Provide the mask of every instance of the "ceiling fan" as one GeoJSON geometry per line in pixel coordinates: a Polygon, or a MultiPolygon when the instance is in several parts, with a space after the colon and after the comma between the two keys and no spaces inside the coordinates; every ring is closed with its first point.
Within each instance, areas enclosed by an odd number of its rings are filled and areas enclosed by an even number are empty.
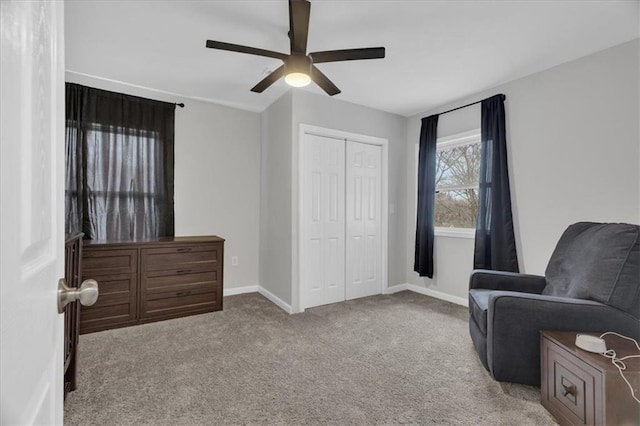
{"type": "Polygon", "coordinates": [[[278,52],[223,42],[207,40],[206,44],[207,48],[231,51],[279,59],[283,61],[283,65],[276,69],[251,89],[252,92],[261,93],[283,76],[287,84],[296,87],[302,87],[308,85],[312,80],[330,96],[340,93],[340,89],[314,65],[318,63],[333,62],[352,60],[377,59],[385,57],[385,47],[379,47],[323,51],[306,53],[309,26],[310,2],[306,0],[289,0],[289,22],[290,54],[285,54],[278,52]]]}

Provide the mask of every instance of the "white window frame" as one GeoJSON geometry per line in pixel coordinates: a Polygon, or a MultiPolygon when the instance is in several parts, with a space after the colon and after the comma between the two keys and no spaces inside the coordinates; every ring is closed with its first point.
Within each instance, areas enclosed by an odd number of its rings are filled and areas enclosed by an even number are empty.
{"type": "MultiPolygon", "coordinates": [[[[437,139],[436,151],[439,151],[479,143],[481,140],[481,131],[480,128],[468,131],[437,139]]],[[[475,228],[469,228],[441,227],[436,226],[434,229],[434,236],[472,239],[475,238],[475,228]]],[[[475,185],[449,185],[436,187],[436,190],[449,190],[464,189],[479,188],[479,183],[475,185]]],[[[416,144],[416,180],[417,176],[419,153],[419,144],[416,144]]]]}

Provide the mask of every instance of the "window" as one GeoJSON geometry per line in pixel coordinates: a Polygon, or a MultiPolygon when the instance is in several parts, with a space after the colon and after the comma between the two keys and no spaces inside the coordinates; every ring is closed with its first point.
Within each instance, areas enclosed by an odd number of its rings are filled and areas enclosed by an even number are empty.
{"type": "MultiPolygon", "coordinates": [[[[473,238],[476,224],[478,209],[478,198],[481,140],[480,129],[437,139],[436,166],[436,179],[435,234],[441,236],[473,238]]],[[[416,171],[418,166],[419,145],[416,143],[416,171]]]]}
{"type": "Polygon", "coordinates": [[[83,232],[88,239],[115,241],[143,240],[174,235],[174,104],[150,100],[128,95],[111,92],[66,82],[66,209],[67,213],[66,228],[67,233],[83,232]]]}
{"type": "Polygon", "coordinates": [[[122,239],[149,238],[166,236],[161,234],[162,224],[166,200],[162,152],[159,132],[140,129],[129,129],[92,123],[87,125],[85,146],[86,152],[86,193],[89,217],[92,217],[92,230],[96,238],[101,239],[117,238],[122,239]],[[120,225],[115,227],[114,218],[120,225]]]}
{"type": "Polygon", "coordinates": [[[475,229],[478,210],[478,197],[481,147],[480,140],[480,129],[443,138],[439,138],[437,143],[436,164],[436,194],[435,219],[434,223],[436,231],[440,228],[466,229],[465,230],[475,229]]]}

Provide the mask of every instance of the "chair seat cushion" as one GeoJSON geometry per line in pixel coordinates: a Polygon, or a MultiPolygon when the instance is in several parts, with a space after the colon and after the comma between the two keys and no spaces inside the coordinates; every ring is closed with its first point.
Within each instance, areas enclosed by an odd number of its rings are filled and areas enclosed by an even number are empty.
{"type": "Polygon", "coordinates": [[[493,290],[479,289],[473,289],[469,291],[469,309],[471,317],[475,322],[482,333],[486,336],[487,332],[487,314],[489,297],[493,290]]]}

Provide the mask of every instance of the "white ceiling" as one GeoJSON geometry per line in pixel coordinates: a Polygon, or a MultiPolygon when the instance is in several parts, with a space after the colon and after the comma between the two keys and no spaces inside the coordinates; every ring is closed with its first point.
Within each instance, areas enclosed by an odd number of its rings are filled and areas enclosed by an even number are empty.
{"type": "MultiPolygon", "coordinates": [[[[386,46],[386,59],[322,64],[317,65],[342,91],[336,98],[382,110],[409,116],[512,80],[638,37],[640,6],[639,0],[619,1],[504,1],[312,0],[308,51],[386,46]]],[[[286,0],[176,1],[83,1],[65,2],[66,70],[255,111],[262,111],[289,88],[281,80],[261,94],[250,93],[250,88],[281,64],[279,60],[205,48],[205,40],[211,39],[289,53],[288,28],[288,6],[286,0]]],[[[324,93],[313,85],[302,90],[324,93]]]]}

